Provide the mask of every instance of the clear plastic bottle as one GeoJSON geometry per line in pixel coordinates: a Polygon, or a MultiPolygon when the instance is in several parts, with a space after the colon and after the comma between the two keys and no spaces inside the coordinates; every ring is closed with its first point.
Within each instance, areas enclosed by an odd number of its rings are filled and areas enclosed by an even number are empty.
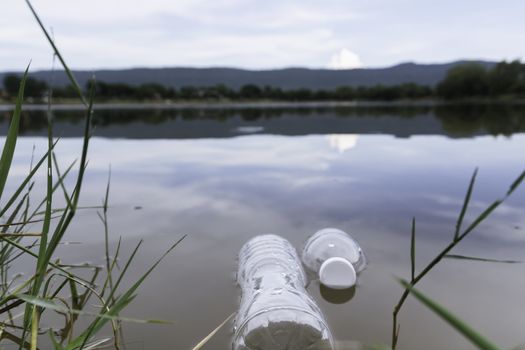
{"type": "Polygon", "coordinates": [[[321,283],[326,286],[335,289],[346,289],[355,285],[359,273],[365,269],[367,263],[366,258],[361,248],[352,236],[343,231],[333,228],[326,228],[317,232],[309,238],[306,242],[302,252],[302,262],[307,268],[318,275],[321,283]]]}
{"type": "Polygon", "coordinates": [[[246,243],[241,249],[239,255],[239,270],[237,276],[237,280],[242,290],[240,308],[235,321],[235,331],[233,343],[233,350],[333,350],[333,339],[321,311],[305,289],[307,278],[296,251],[288,241],[279,236],[270,234],[255,237],[246,243]]]}

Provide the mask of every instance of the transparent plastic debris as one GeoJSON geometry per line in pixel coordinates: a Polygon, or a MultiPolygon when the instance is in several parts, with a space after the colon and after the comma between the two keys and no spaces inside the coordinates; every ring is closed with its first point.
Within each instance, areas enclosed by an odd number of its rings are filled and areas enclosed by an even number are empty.
{"type": "Polygon", "coordinates": [[[366,256],[357,242],[352,236],[341,230],[333,228],[326,228],[317,232],[309,238],[306,242],[302,252],[302,262],[309,270],[318,276],[321,283],[326,286],[335,289],[345,289],[353,287],[356,283],[358,274],[366,268],[367,263],[366,256]]]}
{"type": "Polygon", "coordinates": [[[306,291],[307,278],[296,251],[288,241],[278,235],[261,235],[250,240],[241,249],[239,255],[239,268],[237,276],[237,281],[242,291],[240,307],[235,322],[235,331],[233,343],[233,350],[334,350],[334,342],[325,320],[319,308],[306,291]]]}

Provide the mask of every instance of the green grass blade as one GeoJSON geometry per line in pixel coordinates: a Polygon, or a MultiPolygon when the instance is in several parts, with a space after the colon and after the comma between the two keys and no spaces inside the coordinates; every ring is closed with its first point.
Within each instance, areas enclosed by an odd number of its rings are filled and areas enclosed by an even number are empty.
{"type": "MultiPolygon", "coordinates": [[[[22,182],[3,208],[0,211],[0,217],[4,215],[7,211],[13,204],[34,175],[36,173],[47,158],[47,151],[44,155],[30,172],[22,182]]],[[[53,146],[55,146],[58,141],[57,140],[53,146]]]]}
{"type": "Polygon", "coordinates": [[[105,195],[103,203],[104,203],[103,206],[104,211],[107,212],[108,206],[109,195],[111,182],[111,165],[109,168],[107,184],[106,189],[105,195]]]}
{"type": "Polygon", "coordinates": [[[233,313],[230,315],[218,326],[204,338],[195,346],[191,349],[194,350],[199,350],[217,333],[232,317],[236,314],[234,313],[233,313]]]}
{"type": "MultiPolygon", "coordinates": [[[[98,209],[102,209],[103,207],[102,205],[82,206],[78,206],[78,204],[75,208],[76,211],[81,210],[98,209]]],[[[53,214],[66,212],[71,210],[72,207],[68,206],[61,208],[56,208],[52,209],[52,212],[53,214]]],[[[45,211],[38,211],[40,212],[36,212],[35,215],[41,215],[45,214],[45,211]]]]}
{"type": "MultiPolygon", "coordinates": [[[[12,245],[13,246],[22,251],[29,256],[31,256],[36,259],[40,258],[37,254],[15,241],[5,237],[1,239],[8,244],[12,245]]],[[[48,265],[66,274],[67,275],[71,275],[71,273],[69,272],[64,268],[59,265],[52,262],[48,262],[48,265]]],[[[78,275],[77,278],[79,278],[78,275]]]]}
{"type": "Polygon", "coordinates": [[[74,216],[78,205],[78,202],[84,174],[86,167],[88,147],[90,138],[90,129],[93,112],[93,106],[94,92],[92,88],[90,94],[89,103],[88,105],[85,125],[81,159],[75,188],[73,192],[71,202],[73,207],[65,211],[52,236],[49,242],[42,265],[45,265],[49,262],[59,243],[62,239],[65,233],[67,228],[74,216]]]}
{"type": "Polygon", "coordinates": [[[50,329],[49,332],[48,332],[54,348],[56,350],[62,350],[64,349],[62,345],[57,341],[53,333],[53,330],[50,329]]]}
{"type": "Polygon", "coordinates": [[[443,257],[450,259],[467,260],[483,262],[499,263],[514,264],[523,263],[523,261],[513,260],[503,260],[497,259],[483,258],[468,256],[458,255],[448,254],[450,255],[446,255],[443,257]]]}
{"type": "MultiPolygon", "coordinates": [[[[52,164],[53,152],[52,154],[53,144],[52,127],[51,120],[48,120],[48,141],[47,164],[47,191],[45,201],[46,205],[45,209],[44,220],[42,228],[42,235],[40,239],[39,256],[37,268],[37,272],[40,276],[39,281],[44,279],[44,273],[47,268],[47,262],[43,259],[46,254],[48,239],[48,234],[50,229],[52,209],[53,187],[53,168],[52,164]]],[[[37,282],[35,285],[39,288],[41,284],[37,282]]],[[[33,292],[38,293],[37,288],[33,292]]],[[[58,182],[61,182],[60,177],[58,182]]]]}
{"type": "Polygon", "coordinates": [[[105,338],[101,339],[98,339],[85,345],[84,350],[90,350],[101,349],[110,348],[106,345],[111,341],[111,338],[105,338]]]}
{"type": "Polygon", "coordinates": [[[22,199],[17,205],[12,212],[8,218],[6,222],[6,226],[3,226],[0,231],[2,233],[7,233],[7,232],[11,225],[9,224],[13,223],[17,215],[18,215],[24,204],[24,202],[27,196],[27,194],[25,194],[22,198],[22,199]]]}
{"type": "Polygon", "coordinates": [[[479,215],[469,226],[459,237],[458,240],[460,240],[467,236],[470,232],[471,232],[482,222],[504,201],[500,200],[496,200],[479,215]]]}
{"type": "Polygon", "coordinates": [[[461,211],[456,224],[456,228],[454,236],[454,240],[457,240],[459,237],[463,220],[468,207],[475,182],[478,171],[478,169],[476,168],[471,178],[467,192],[465,196],[465,197],[461,211]]]}
{"type": "Polygon", "coordinates": [[[416,221],[414,217],[412,220],[411,240],[411,280],[413,281],[415,277],[415,263],[416,249],[415,245],[416,243],[415,239],[416,231],[416,221]]]}
{"type": "MultiPolygon", "coordinates": [[[[122,238],[120,237],[117,243],[116,249],[111,263],[110,268],[107,272],[105,280],[102,286],[101,293],[102,297],[104,295],[109,285],[109,281],[111,277],[112,280],[112,274],[114,269],[117,264],[118,259],[120,251],[121,244],[122,238]]],[[[114,287],[112,284],[111,291],[112,289],[113,291],[114,287]]],[[[109,300],[113,302],[115,301],[113,300],[109,300]]]]}
{"type": "Polygon", "coordinates": [[[61,188],[68,207],[72,207],[72,204],[70,200],[70,196],[69,196],[66,188],[65,187],[61,174],[58,162],[56,156],[54,152],[52,152],[53,164],[54,162],[55,169],[58,179],[57,183],[59,183],[61,188]]]}
{"type": "Polygon", "coordinates": [[[2,152],[0,160],[0,198],[1,198],[8,176],[17,142],[20,121],[21,117],[22,103],[23,103],[25,86],[29,68],[29,65],[26,69],[20,84],[14,112],[2,152]]]}
{"type": "MultiPolygon", "coordinates": [[[[98,314],[96,320],[92,323],[90,327],[66,345],[66,350],[83,349],[89,341],[92,335],[99,331],[110,319],[100,317],[102,314],[98,314]]],[[[116,304],[108,311],[105,313],[103,315],[111,317],[115,317],[128,305],[134,300],[134,296],[133,296],[116,304]]]]}
{"type": "MultiPolygon", "coordinates": [[[[24,90],[29,68],[29,65],[26,69],[20,84],[15,109],[6,139],[0,160],[0,198],[2,195],[3,191],[10,170],[18,136],[19,127],[21,115],[22,105],[24,97],[24,90]]],[[[25,334],[30,315],[29,314],[29,309],[26,309],[24,332],[21,339],[25,340],[25,334]]]]}
{"type": "Polygon", "coordinates": [[[525,171],[519,175],[509,188],[509,189],[503,198],[495,201],[480,214],[463,233],[459,236],[459,240],[463,239],[466,236],[472,231],[493,212],[500,205],[518,188],[525,178],[525,171]]]}
{"type": "MultiPolygon", "coordinates": [[[[53,176],[52,151],[53,147],[52,124],[51,118],[48,118],[48,144],[46,177],[47,183],[45,202],[46,202],[44,219],[40,238],[37,262],[35,274],[37,276],[31,290],[31,294],[35,296],[39,295],[43,282],[44,284],[48,262],[45,257],[48,255],[48,235],[50,230],[53,192],[53,176]]],[[[24,320],[25,328],[29,328],[29,321],[31,328],[31,348],[32,350],[36,349],[36,345],[40,318],[40,313],[35,305],[26,304],[25,315],[24,320]],[[30,311],[33,314],[29,320],[30,311]]],[[[24,340],[25,330],[22,336],[24,340]]]]}
{"type": "Polygon", "coordinates": [[[26,4],[27,4],[35,19],[46,37],[54,52],[54,53],[59,59],[73,87],[77,93],[82,103],[87,106],[88,104],[85,98],[81,88],[77,81],[72,72],[69,68],[60,52],[54,42],[54,41],[49,34],[29,0],[26,0],[26,4]]]}
{"type": "Polygon", "coordinates": [[[132,252],[130,256],[127,260],[114,286],[110,289],[110,293],[107,299],[107,303],[103,307],[107,307],[115,294],[127,271],[130,265],[143,242],[141,239],[132,252]]]}
{"type": "Polygon", "coordinates": [[[502,350],[498,347],[468,325],[442,306],[425,295],[410,285],[407,281],[399,280],[399,281],[412,295],[440,317],[459,332],[479,349],[484,350],[502,350]]]}
{"type": "Polygon", "coordinates": [[[29,349],[30,349],[30,343],[22,339],[16,335],[9,332],[4,329],[2,333],[2,338],[3,338],[7,339],[20,346],[20,348],[29,349]]]}
{"type": "Polygon", "coordinates": [[[507,196],[509,196],[513,193],[516,188],[518,188],[525,178],[525,169],[520,176],[512,183],[507,193],[507,196]]]}
{"type": "Polygon", "coordinates": [[[183,241],[186,237],[186,235],[184,235],[177,241],[159,257],[155,263],[144,273],[126,293],[124,293],[123,297],[130,296],[130,295],[135,293],[135,292],[138,288],[151,273],[161,262],[169,253],[183,241]]]}
{"type": "MultiPolygon", "coordinates": [[[[43,222],[46,220],[44,219],[39,219],[33,220],[34,216],[45,214],[45,211],[41,212],[39,212],[40,208],[46,203],[46,198],[44,198],[28,217],[28,219],[27,223],[39,222],[43,222]]],[[[59,181],[58,180],[55,184],[52,189],[52,194],[56,191],[59,186],[59,182],[63,180],[68,174],[76,162],[74,160],[65,172],[59,177],[59,181]]],[[[55,219],[59,218],[63,219],[62,216],[58,215],[56,216],[52,216],[51,219],[55,219]]],[[[52,214],[53,213],[57,212],[54,210],[52,210],[52,214]]],[[[25,225],[25,222],[21,224],[25,225]]]]}
{"type": "MultiPolygon", "coordinates": [[[[109,231],[107,215],[109,198],[111,179],[111,167],[110,165],[109,170],[107,184],[106,189],[105,196],[103,200],[103,215],[98,213],[99,217],[101,220],[104,227],[104,237],[105,255],[107,276],[107,280],[104,284],[105,287],[107,282],[110,289],[114,289],[113,282],[112,266],[109,250],[109,231]]],[[[114,300],[110,300],[111,301],[115,302],[114,300]]]]}
{"type": "Polygon", "coordinates": [[[30,295],[24,294],[19,294],[15,296],[21,300],[27,303],[31,304],[40,308],[48,309],[59,312],[79,315],[96,317],[105,319],[110,320],[115,320],[127,322],[140,323],[171,324],[173,323],[170,321],[151,319],[138,319],[126,317],[119,317],[106,314],[102,314],[89,312],[81,310],[70,308],[60,304],[55,303],[53,300],[36,297],[30,295]]]}
{"type": "MultiPolygon", "coordinates": [[[[131,302],[134,297],[134,294],[143,282],[160,263],[174,248],[178,246],[187,235],[184,235],[168,249],[157,260],[123,295],[118,298],[107,313],[113,315],[117,314],[131,302]]],[[[85,343],[89,340],[90,336],[102,328],[108,320],[102,319],[98,319],[84,332],[76,339],[82,339],[81,343],[75,342],[71,343],[75,346],[68,348],[68,350],[75,349],[80,346],[82,348],[85,343]]],[[[120,281],[117,281],[114,287],[115,289],[111,291],[108,300],[111,300],[112,296],[117,288],[120,281]]]]}
{"type": "Polygon", "coordinates": [[[89,99],[88,106],[86,112],[86,118],[84,130],[82,151],[81,156],[80,167],[77,179],[77,183],[75,187],[75,192],[73,195],[73,204],[75,208],[78,204],[78,198],[79,200],[81,186],[83,182],[83,178],[86,167],[89,142],[91,135],[91,123],[93,115],[93,107],[95,91],[93,84],[89,94],[89,99]]]}

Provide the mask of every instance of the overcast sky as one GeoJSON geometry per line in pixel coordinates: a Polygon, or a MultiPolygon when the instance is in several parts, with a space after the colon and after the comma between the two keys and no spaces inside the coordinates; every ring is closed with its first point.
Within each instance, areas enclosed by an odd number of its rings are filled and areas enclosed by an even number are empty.
{"type": "MultiPolygon", "coordinates": [[[[381,67],[409,61],[424,63],[445,62],[464,58],[497,60],[525,58],[525,0],[256,0],[34,0],[33,4],[48,28],[52,27],[57,44],[72,67],[85,69],[108,68],[186,66],[223,66],[262,69],[296,66],[330,68],[381,67]]],[[[22,70],[31,58],[33,69],[50,68],[52,59],[51,51],[23,0],[0,0],[0,70],[22,70]]]]}

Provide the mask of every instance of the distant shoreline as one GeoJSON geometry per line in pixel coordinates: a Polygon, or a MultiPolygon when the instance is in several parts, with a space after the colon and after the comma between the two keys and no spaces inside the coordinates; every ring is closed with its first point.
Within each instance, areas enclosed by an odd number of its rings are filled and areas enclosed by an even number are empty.
{"type": "MultiPolygon", "coordinates": [[[[430,107],[447,105],[466,105],[470,104],[479,105],[488,105],[492,104],[503,105],[525,105],[525,100],[521,99],[506,100],[498,99],[493,100],[489,99],[471,99],[458,101],[426,100],[410,101],[412,100],[386,101],[321,101],[299,102],[267,101],[260,101],[232,102],[228,101],[220,102],[191,101],[183,102],[140,102],[136,101],[95,103],[95,109],[101,110],[114,109],[171,109],[175,110],[182,109],[257,109],[261,108],[272,109],[277,108],[289,109],[298,108],[302,109],[313,108],[328,108],[351,107],[355,108],[366,107],[430,107]]],[[[52,106],[53,110],[84,110],[86,107],[79,103],[56,102],[52,106]]],[[[47,110],[48,105],[44,103],[39,103],[31,104],[25,103],[22,110],[31,111],[42,111],[47,110]]],[[[14,104],[0,101],[0,111],[10,111],[14,109],[14,104]]]]}

